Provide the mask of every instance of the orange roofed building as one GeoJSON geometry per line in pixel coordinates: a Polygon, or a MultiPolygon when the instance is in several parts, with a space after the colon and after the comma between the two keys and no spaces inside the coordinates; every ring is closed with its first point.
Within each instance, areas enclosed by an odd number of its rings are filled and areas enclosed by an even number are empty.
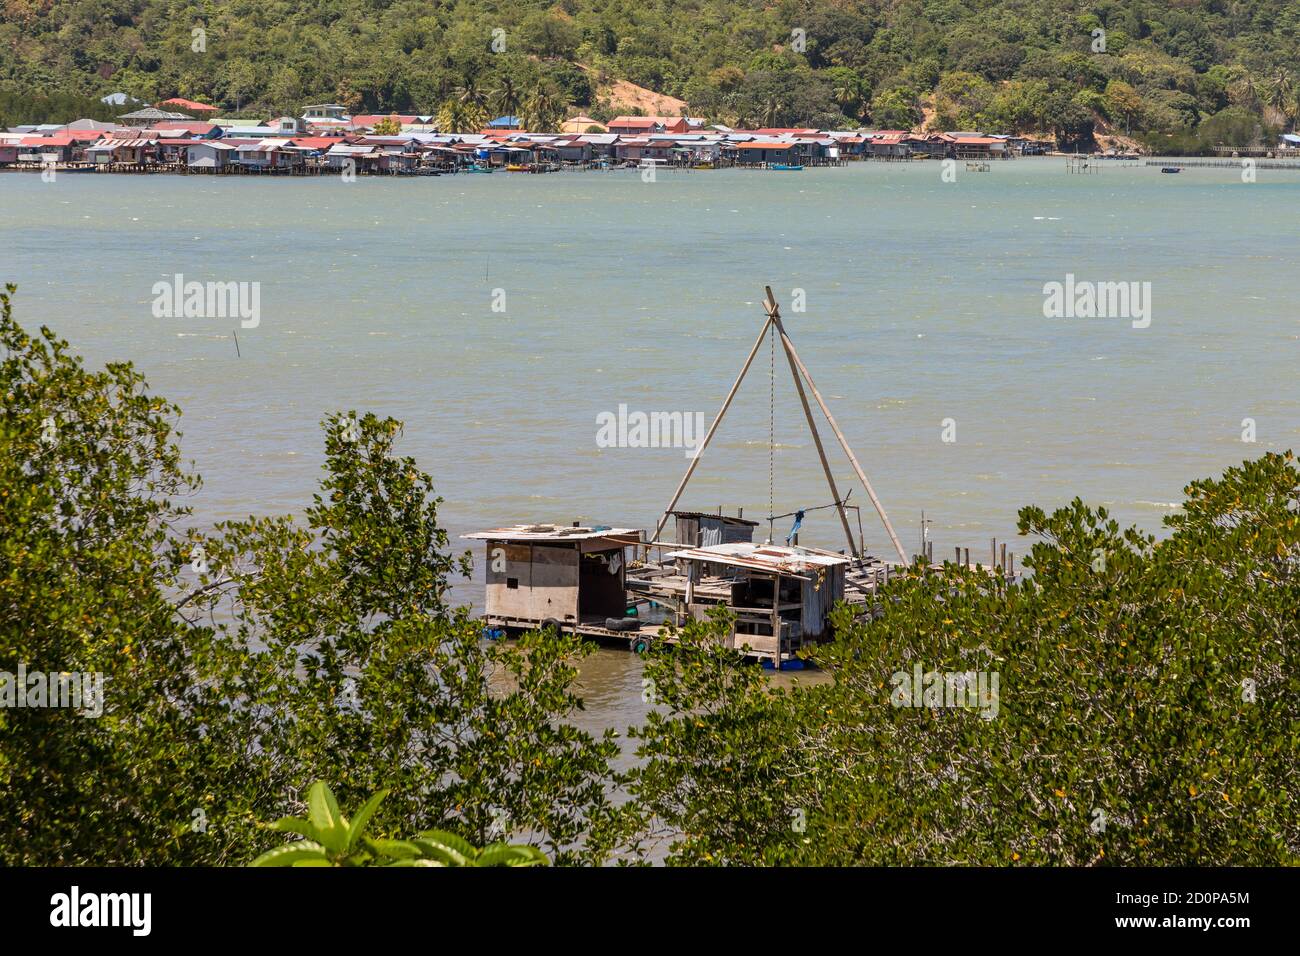
{"type": "Polygon", "coordinates": [[[607,125],[608,132],[629,135],[645,135],[651,133],[684,133],[688,131],[689,125],[685,117],[638,116],[619,116],[610,121],[607,125]]]}

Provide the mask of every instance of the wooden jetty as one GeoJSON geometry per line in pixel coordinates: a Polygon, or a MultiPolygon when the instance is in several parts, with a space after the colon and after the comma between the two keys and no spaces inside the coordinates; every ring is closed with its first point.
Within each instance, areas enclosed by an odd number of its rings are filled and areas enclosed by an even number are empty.
{"type": "MultiPolygon", "coordinates": [[[[638,528],[595,525],[516,524],[463,535],[486,543],[485,626],[506,633],[549,627],[642,650],[654,641],[676,642],[678,628],[722,606],[734,615],[733,631],[724,638],[727,646],[779,668],[796,660],[803,645],[831,637],[830,611],[842,601],[861,614],[878,614],[876,595],[895,569],[912,563],[866,474],[788,335],[770,286],[764,300],[766,318],[738,374],[650,536],[638,528]],[[772,380],[778,338],[827,483],[831,503],[796,512],[796,523],[784,545],[771,541],[777,516],[769,500],[767,540],[758,544],[752,537],[760,522],[726,514],[678,509],[680,500],[765,341],[773,351],[772,380]],[[837,486],[813,408],[816,404],[877,515],[897,560],[886,560],[866,554],[859,510],[837,486]],[[838,552],[799,545],[797,531],[806,511],[834,508],[847,546],[838,552]],[[855,511],[858,534],[856,539],[847,514],[855,511]],[[675,525],[665,540],[670,519],[675,525]]],[[[956,552],[956,564],[1014,578],[1014,558],[992,541],[989,565],[971,564],[969,550],[956,552]]],[[[921,553],[933,566],[933,544],[922,531],[921,553]]]]}

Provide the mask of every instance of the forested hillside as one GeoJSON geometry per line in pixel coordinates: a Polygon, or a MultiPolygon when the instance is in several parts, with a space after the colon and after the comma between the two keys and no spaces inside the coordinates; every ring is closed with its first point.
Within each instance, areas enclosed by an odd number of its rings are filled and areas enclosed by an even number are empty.
{"type": "Polygon", "coordinates": [[[182,0],[0,0],[0,119],[42,107],[32,96],[73,93],[97,96],[120,89],[147,102],[176,95],[215,102],[228,111],[291,112],[308,102],[337,101],[364,112],[437,112],[449,106],[474,111],[523,113],[536,127],[575,107],[600,119],[622,107],[606,93],[620,79],[686,100],[692,113],[732,124],[973,128],[1084,135],[1095,125],[1165,143],[1247,140],[1294,126],[1300,65],[1300,4],[1292,0],[806,0],[459,0],[236,0],[195,3],[182,0]]]}

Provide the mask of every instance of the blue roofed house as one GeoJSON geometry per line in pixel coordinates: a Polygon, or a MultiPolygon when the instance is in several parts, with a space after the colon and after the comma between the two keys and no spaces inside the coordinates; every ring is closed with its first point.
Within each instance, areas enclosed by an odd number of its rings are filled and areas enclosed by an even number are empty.
{"type": "Polygon", "coordinates": [[[1300,149],[1300,135],[1293,133],[1289,133],[1280,135],[1278,146],[1282,149],[1300,149]]]}
{"type": "Polygon", "coordinates": [[[518,116],[500,116],[488,122],[488,128],[495,129],[521,129],[522,124],[518,116]]]}

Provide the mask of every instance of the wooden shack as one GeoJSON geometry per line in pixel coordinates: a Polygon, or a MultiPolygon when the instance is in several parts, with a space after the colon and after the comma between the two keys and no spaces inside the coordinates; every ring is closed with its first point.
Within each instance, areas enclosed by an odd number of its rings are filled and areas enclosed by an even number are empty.
{"type": "Polygon", "coordinates": [[[628,550],[642,539],[641,530],[598,526],[561,526],[546,524],[513,526],[466,534],[464,538],[486,541],[485,618],[489,626],[531,628],[552,624],[564,630],[576,630],[585,625],[602,627],[608,618],[623,618],[627,609],[625,585],[628,550]]]}
{"type": "Polygon", "coordinates": [[[711,609],[724,604],[737,615],[732,644],[736,649],[748,648],[753,655],[771,659],[779,666],[781,661],[791,659],[803,643],[821,639],[829,633],[829,615],[836,602],[844,599],[845,573],[852,560],[845,555],[804,547],[787,547],[740,542],[672,551],[664,557],[677,562],[681,575],[655,577],[645,591],[664,603],[679,608],[683,616],[703,620],[711,609]]]}
{"type": "Polygon", "coordinates": [[[753,530],[759,522],[747,520],[742,517],[691,511],[672,511],[675,521],[675,542],[690,547],[705,547],[718,544],[747,543],[752,541],[753,530]]]}

